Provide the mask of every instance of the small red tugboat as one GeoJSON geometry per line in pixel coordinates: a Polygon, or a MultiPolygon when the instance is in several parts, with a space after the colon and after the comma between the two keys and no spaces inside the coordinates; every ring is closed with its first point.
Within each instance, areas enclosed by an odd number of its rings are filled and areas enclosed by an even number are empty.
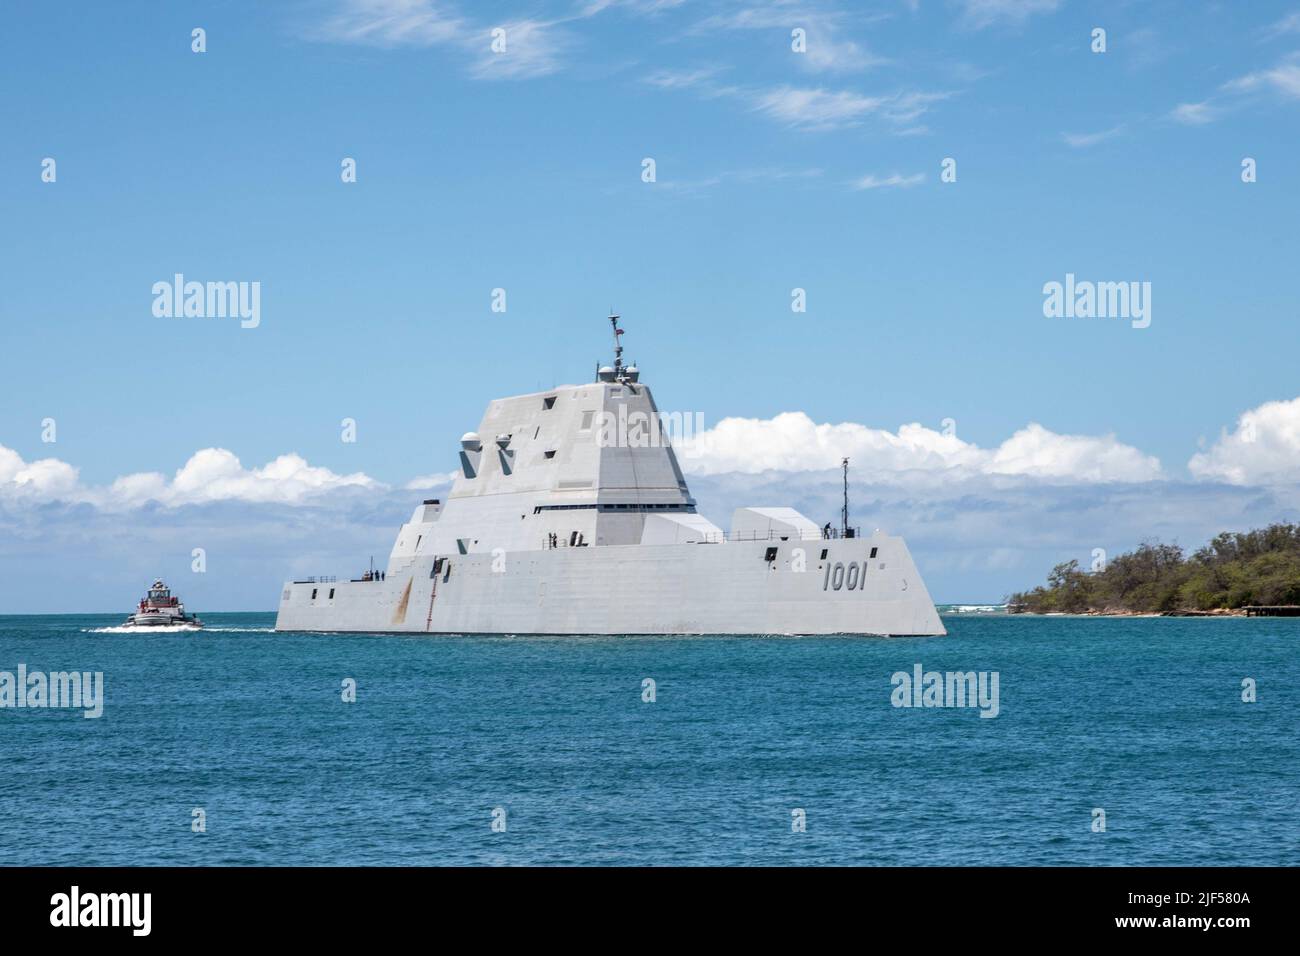
{"type": "Polygon", "coordinates": [[[156,580],[145,597],[139,603],[137,610],[123,623],[127,626],[188,626],[196,629],[203,627],[203,623],[195,616],[186,614],[183,604],[175,597],[161,580],[156,580]]]}

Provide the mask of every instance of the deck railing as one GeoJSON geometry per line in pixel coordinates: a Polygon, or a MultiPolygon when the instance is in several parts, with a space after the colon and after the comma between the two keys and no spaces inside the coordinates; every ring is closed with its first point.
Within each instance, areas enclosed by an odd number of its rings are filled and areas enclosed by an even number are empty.
{"type": "Polygon", "coordinates": [[[860,528],[851,528],[846,536],[837,528],[833,528],[828,531],[824,528],[815,531],[781,530],[730,532],[721,532],[705,533],[699,540],[704,543],[769,541],[774,540],[802,540],[806,541],[825,540],[837,540],[843,538],[861,538],[860,528]]]}

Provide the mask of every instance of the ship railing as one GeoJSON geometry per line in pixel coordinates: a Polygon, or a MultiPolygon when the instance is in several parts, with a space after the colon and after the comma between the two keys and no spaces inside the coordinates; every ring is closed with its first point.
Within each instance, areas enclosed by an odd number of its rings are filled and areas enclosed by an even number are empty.
{"type": "Polygon", "coordinates": [[[337,576],[331,575],[323,575],[319,576],[311,576],[299,580],[295,580],[291,583],[298,584],[312,584],[335,583],[337,580],[337,576]]]}
{"type": "Polygon", "coordinates": [[[861,537],[860,528],[851,528],[847,534],[836,528],[827,529],[807,530],[779,530],[773,529],[766,531],[718,532],[706,533],[697,540],[701,543],[745,542],[781,540],[792,540],[811,541],[861,537]]]}

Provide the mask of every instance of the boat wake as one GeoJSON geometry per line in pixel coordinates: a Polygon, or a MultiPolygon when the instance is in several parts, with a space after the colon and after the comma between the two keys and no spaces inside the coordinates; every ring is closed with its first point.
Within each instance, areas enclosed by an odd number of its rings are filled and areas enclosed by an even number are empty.
{"type": "Polygon", "coordinates": [[[83,633],[124,634],[209,632],[222,633],[274,633],[275,629],[271,627],[204,626],[198,627],[191,625],[150,625],[146,626],[120,625],[82,629],[83,633]]]}
{"type": "Polygon", "coordinates": [[[124,625],[84,629],[83,633],[117,633],[128,634],[197,632],[207,629],[185,624],[176,625],[124,625]]]}

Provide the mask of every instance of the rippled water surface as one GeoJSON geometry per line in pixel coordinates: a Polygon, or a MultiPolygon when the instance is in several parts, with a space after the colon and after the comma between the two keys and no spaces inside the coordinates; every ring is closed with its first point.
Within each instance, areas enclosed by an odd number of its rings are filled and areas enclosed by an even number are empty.
{"type": "Polygon", "coordinates": [[[1106,619],[950,615],[947,638],[512,638],[275,634],[271,614],[206,614],[202,633],[131,633],[117,628],[122,616],[0,617],[0,671],[103,671],[106,701],[99,720],[72,710],[0,708],[0,863],[49,864],[788,864],[1293,864],[1300,861],[1300,619],[1106,619]],[[893,708],[891,674],[923,669],[998,672],[999,715],[980,719],[978,708],[893,708]],[[1242,680],[1258,682],[1258,702],[1242,703],[1242,680]],[[356,680],[357,703],[341,701],[344,678],[356,680]],[[191,832],[193,809],[205,810],[207,833],[191,832]],[[1106,833],[1091,832],[1094,807],[1106,811],[1106,833]],[[791,832],[794,809],[806,811],[807,832],[791,832]],[[657,701],[642,702],[645,678],[656,681],[657,701]],[[491,830],[495,808],[505,810],[506,833],[491,830]]]}

